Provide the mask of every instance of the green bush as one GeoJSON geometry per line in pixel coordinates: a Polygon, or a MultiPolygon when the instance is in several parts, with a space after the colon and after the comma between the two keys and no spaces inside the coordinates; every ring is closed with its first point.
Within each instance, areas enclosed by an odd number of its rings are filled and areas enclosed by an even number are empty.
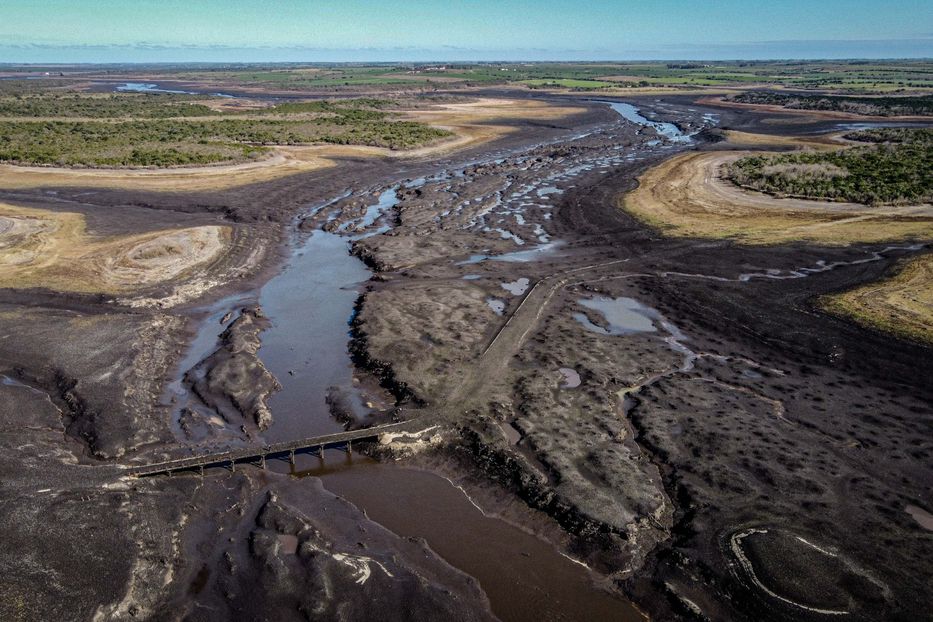
{"type": "Polygon", "coordinates": [[[165,119],[122,121],[0,121],[0,160],[21,164],[107,166],[166,166],[236,161],[254,157],[267,145],[305,145],[317,143],[358,144],[400,149],[414,147],[448,136],[448,132],[415,122],[365,119],[355,120],[337,117],[299,120],[219,118],[215,120],[165,119]]]}
{"type": "Polygon", "coordinates": [[[868,97],[785,93],[770,91],[749,91],[732,97],[731,100],[740,103],[776,105],[791,109],[835,111],[865,115],[880,116],[914,115],[923,116],[933,115],[933,96],[907,97],[868,97]]]}
{"type": "Polygon", "coordinates": [[[873,205],[933,202],[933,129],[886,128],[848,135],[874,145],[829,152],[813,152],[745,157],[735,162],[728,168],[727,175],[734,183],[780,196],[795,196],[851,202],[873,205]]]}
{"type": "Polygon", "coordinates": [[[0,161],[22,164],[104,166],[149,166],[158,167],[238,161],[255,157],[264,151],[264,146],[324,143],[369,145],[398,149],[415,147],[451,135],[447,132],[419,123],[393,120],[383,109],[393,105],[389,100],[367,99],[283,103],[270,108],[223,114],[201,103],[205,98],[165,94],[113,95],[108,96],[40,93],[0,98],[0,129],[0,161]],[[253,116],[278,115],[282,118],[244,118],[247,113],[253,116]]]}

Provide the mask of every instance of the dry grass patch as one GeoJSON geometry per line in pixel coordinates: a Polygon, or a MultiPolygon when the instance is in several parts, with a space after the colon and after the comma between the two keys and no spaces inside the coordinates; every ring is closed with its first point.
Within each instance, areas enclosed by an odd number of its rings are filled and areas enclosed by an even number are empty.
{"type": "Polygon", "coordinates": [[[823,308],[832,313],[853,319],[858,322],[912,339],[933,343],[933,253],[929,253],[905,262],[894,276],[875,283],[871,283],[843,293],[824,297],[820,301],[823,308]]]}
{"type": "Polygon", "coordinates": [[[832,150],[840,148],[843,142],[840,136],[845,132],[839,132],[816,136],[799,137],[752,133],[733,130],[724,130],[722,133],[729,145],[737,149],[748,147],[766,147],[788,149],[832,150]]]}
{"type": "Polygon", "coordinates": [[[570,106],[559,106],[538,101],[485,98],[481,98],[473,101],[443,104],[406,113],[406,118],[424,123],[454,132],[458,136],[454,140],[418,150],[424,154],[450,150],[493,140],[518,130],[505,122],[516,120],[555,120],[584,112],[586,108],[570,106]]]}
{"type": "Polygon", "coordinates": [[[178,192],[192,192],[232,188],[276,179],[293,174],[311,171],[336,165],[334,161],[324,155],[326,147],[281,147],[275,149],[268,157],[259,161],[240,164],[172,168],[166,169],[79,169],[60,167],[32,167],[8,165],[0,165],[0,188],[13,189],[48,187],[81,187],[124,188],[151,191],[178,192]]]}

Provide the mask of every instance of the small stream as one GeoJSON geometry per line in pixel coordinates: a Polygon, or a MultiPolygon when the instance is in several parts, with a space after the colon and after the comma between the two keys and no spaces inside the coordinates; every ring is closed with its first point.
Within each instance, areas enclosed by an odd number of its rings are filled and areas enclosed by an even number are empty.
{"type": "Polygon", "coordinates": [[[639,125],[652,128],[659,134],[672,142],[682,142],[680,143],[692,142],[692,137],[686,134],[676,125],[672,123],[652,121],[641,115],[639,109],[629,103],[604,101],[607,104],[616,112],[625,119],[639,125]]]}
{"type": "MultiPolygon", "coordinates": [[[[247,292],[225,297],[202,309],[205,316],[200,322],[194,337],[188,343],[188,347],[178,365],[179,372],[168,385],[162,396],[162,404],[172,406],[171,429],[174,436],[179,442],[185,442],[186,435],[182,429],[180,418],[182,408],[188,406],[189,391],[185,381],[185,374],[217,349],[219,334],[223,332],[235,318],[236,310],[255,303],[255,294],[247,292]]],[[[219,416],[208,414],[208,418],[219,422],[219,416]]]]}
{"type": "MultiPolygon", "coordinates": [[[[610,620],[636,620],[642,617],[626,600],[595,585],[595,575],[584,566],[562,555],[554,546],[495,517],[486,516],[460,489],[438,475],[373,461],[363,456],[328,450],[321,458],[303,457],[297,467],[310,469],[297,474],[321,477],[326,488],[350,500],[374,520],[401,536],[425,538],[433,550],[449,563],[477,579],[488,596],[495,613],[506,622],[589,619],[610,620]]],[[[340,235],[317,230],[297,246],[283,271],[263,286],[259,302],[273,326],[264,332],[260,357],[284,387],[268,401],[275,421],[263,436],[270,442],[336,431],[342,427],[331,417],[325,400],[329,386],[337,386],[354,399],[360,412],[366,411],[353,384],[353,369],[348,353],[348,327],[361,286],[372,274],[349,250],[350,240],[381,232],[385,225],[356,235],[340,235]]],[[[375,225],[397,201],[398,184],[383,192],[360,220],[345,228],[348,234],[375,225]]]]}
{"type": "Polygon", "coordinates": [[[236,96],[228,93],[218,92],[193,91],[167,88],[155,83],[127,82],[114,87],[114,92],[152,93],[169,94],[200,95],[206,95],[225,98],[235,98],[236,96]]]}

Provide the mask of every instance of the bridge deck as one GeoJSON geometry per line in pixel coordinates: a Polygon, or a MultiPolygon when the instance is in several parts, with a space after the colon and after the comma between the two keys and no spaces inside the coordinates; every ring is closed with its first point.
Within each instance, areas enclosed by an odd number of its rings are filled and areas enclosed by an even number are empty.
{"type": "Polygon", "coordinates": [[[321,448],[325,449],[336,446],[345,446],[355,440],[366,440],[377,439],[380,435],[393,432],[397,433],[414,432],[430,426],[422,417],[414,420],[368,428],[258,446],[249,447],[170,460],[137,467],[127,467],[128,474],[135,477],[143,477],[162,474],[167,474],[206,467],[225,465],[263,460],[321,448]]]}

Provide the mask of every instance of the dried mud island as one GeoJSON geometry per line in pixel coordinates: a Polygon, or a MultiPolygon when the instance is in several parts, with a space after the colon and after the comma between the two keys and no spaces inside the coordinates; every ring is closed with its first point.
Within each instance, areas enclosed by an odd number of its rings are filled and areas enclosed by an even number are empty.
{"type": "MultiPolygon", "coordinates": [[[[233,158],[208,167],[162,167],[103,132],[99,158],[139,158],[134,167],[0,164],[0,525],[4,541],[0,615],[5,620],[541,620],[919,620],[929,615],[933,544],[931,281],[932,207],[923,203],[859,204],[765,194],[730,182],[728,164],[744,157],[851,150],[852,111],[794,110],[681,91],[584,93],[534,84],[437,88],[429,94],[353,92],[353,103],[294,95],[251,84],[221,101],[204,96],[115,95],[106,123],[179,105],[244,109],[258,124],[266,113],[303,127],[301,144],[266,143],[253,162],[227,144],[201,152],[233,158]],[[393,423],[406,422],[372,442],[205,470],[134,478],[143,465],[393,423]],[[415,123],[416,144],[378,145],[373,124],[415,123]],[[348,133],[347,145],[322,144],[311,139],[348,133]]],[[[55,82],[61,99],[32,94],[34,109],[87,116],[104,91],[126,83],[159,82],[143,90],[181,90],[151,74],[55,82]]],[[[885,124],[924,126],[923,120],[885,116],[885,124]]],[[[190,153],[182,138],[167,157],[190,153]]],[[[187,76],[184,90],[199,92],[197,76],[187,76]]],[[[807,167],[775,173],[814,176],[807,167]]]]}

